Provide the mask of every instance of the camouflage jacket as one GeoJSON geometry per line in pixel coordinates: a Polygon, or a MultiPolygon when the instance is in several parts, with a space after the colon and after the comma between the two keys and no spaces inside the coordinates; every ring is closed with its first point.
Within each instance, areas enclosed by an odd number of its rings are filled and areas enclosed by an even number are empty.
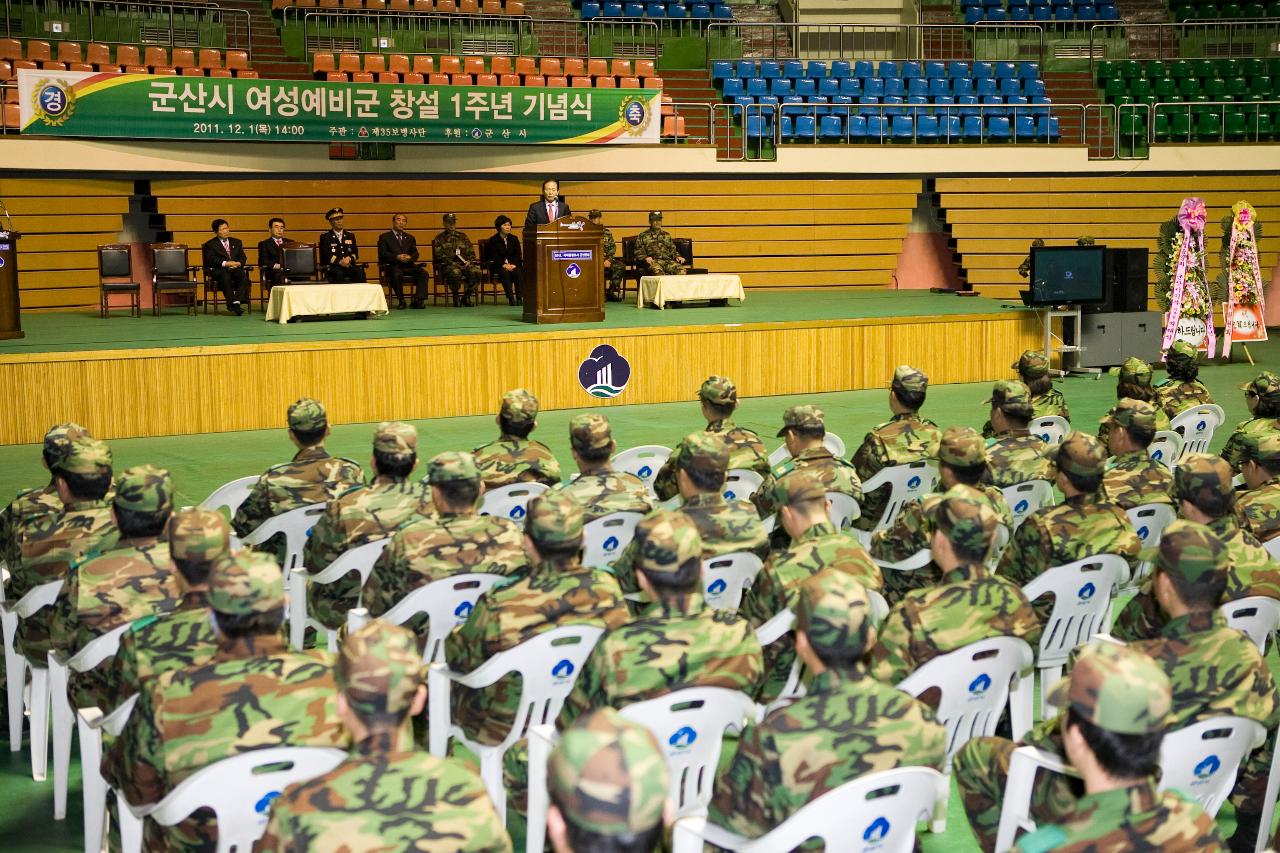
{"type": "Polygon", "coordinates": [[[393,742],[392,733],[373,733],[353,746],[350,756],[327,774],[290,786],[271,805],[271,815],[265,835],[253,847],[260,853],[286,853],[428,849],[436,853],[511,853],[511,841],[478,775],[458,760],[438,758],[393,742]]]}
{"type": "Polygon", "coordinates": [[[1265,542],[1280,533],[1280,476],[1254,489],[1243,493],[1238,499],[1236,509],[1237,518],[1241,526],[1261,542],[1265,542]]]}
{"type": "Polygon", "coordinates": [[[1052,483],[1056,475],[1055,465],[1046,458],[1049,447],[1042,439],[1026,430],[1014,430],[996,436],[987,442],[988,466],[984,481],[1001,488],[1032,480],[1046,480],[1052,483]]]}
{"type": "Polygon", "coordinates": [[[477,467],[487,490],[520,482],[535,482],[550,486],[558,485],[561,481],[560,465],[549,448],[536,440],[504,436],[472,450],[477,467]]]}
{"type": "Polygon", "coordinates": [[[661,261],[675,262],[679,256],[672,238],[669,233],[660,227],[651,226],[636,236],[634,246],[634,256],[638,259],[642,260],[647,257],[652,257],[656,260],[661,261]]]}
{"type": "MultiPolygon", "coordinates": [[[[1155,401],[1150,401],[1156,410],[1156,427],[1157,431],[1167,431],[1171,429],[1171,424],[1169,416],[1164,411],[1155,401]]],[[[1104,449],[1109,449],[1109,435],[1111,422],[1111,418],[1104,418],[1100,424],[1097,434],[1097,436],[1104,449]]]]}
{"type": "Polygon", "coordinates": [[[1220,454],[1231,466],[1234,472],[1238,474],[1246,457],[1246,448],[1250,439],[1254,439],[1280,431],[1280,419],[1272,418],[1253,418],[1240,423],[1227,441],[1220,454]]]}
{"type": "MultiPolygon", "coordinates": [[[[574,563],[566,566],[541,565],[510,583],[492,590],[478,601],[466,622],[451,632],[445,643],[446,661],[454,671],[470,672],[496,654],[557,626],[582,624],[613,629],[628,621],[628,613],[616,582],[607,573],[574,563]]],[[[519,679],[508,675],[490,687],[478,690],[455,687],[452,694],[452,721],[480,743],[500,743],[514,723],[520,692],[519,679]]]]}
{"type": "Polygon", "coordinates": [[[969,644],[993,637],[1007,636],[1021,638],[1035,648],[1039,640],[1042,625],[1020,589],[1002,578],[994,576],[983,566],[967,564],[953,569],[944,576],[940,585],[910,592],[891,611],[881,627],[879,642],[871,651],[872,671],[878,680],[887,684],[896,684],[928,661],[969,644]]]}
{"type": "Polygon", "coordinates": [[[616,512],[631,512],[648,513],[651,509],[650,499],[644,482],[630,473],[608,470],[599,472],[585,473],[570,482],[553,487],[571,496],[583,507],[585,524],[616,512]]]}
{"type": "MultiPolygon", "coordinates": [[[[688,499],[678,510],[691,518],[698,529],[703,546],[703,559],[738,552],[751,552],[764,559],[768,553],[768,538],[754,509],[750,504],[738,501],[726,501],[719,492],[696,495],[688,499]]],[[[636,546],[633,540],[611,567],[624,594],[639,591],[634,568],[636,546]]]]}
{"type": "Polygon", "coordinates": [[[862,500],[861,482],[853,465],[835,457],[826,447],[821,445],[801,451],[797,456],[787,460],[766,476],[761,486],[751,498],[762,519],[776,512],[778,508],[773,492],[777,483],[787,477],[792,471],[802,470],[819,478],[829,492],[838,492],[848,495],[858,501],[862,500]]]}
{"type": "MultiPolygon", "coordinates": [[[[770,474],[768,454],[762,441],[757,433],[749,429],[737,426],[732,420],[723,419],[710,422],[704,431],[721,435],[730,446],[728,470],[740,469],[753,471],[763,478],[770,474]]],[[[669,458],[658,471],[653,483],[654,492],[660,500],[669,500],[678,494],[675,463],[669,458]]]]}
{"type": "Polygon", "coordinates": [[[1026,585],[1049,568],[1101,554],[1115,554],[1125,558],[1131,571],[1137,567],[1141,542],[1124,512],[1098,495],[1081,494],[1055,506],[1041,508],[1026,518],[1014,534],[999,563],[999,573],[1020,586],[1026,585]]]}
{"type": "Polygon", "coordinates": [[[122,636],[118,652],[110,662],[104,675],[106,692],[105,711],[114,708],[139,691],[146,681],[166,672],[193,667],[207,663],[217,651],[216,637],[209,616],[206,594],[202,591],[186,591],[175,608],[169,613],[148,615],[136,620],[122,636]]]}
{"type": "MultiPolygon", "coordinates": [[[[1070,417],[1068,407],[1061,392],[1055,388],[1051,388],[1043,394],[1032,397],[1033,410],[1032,415],[1032,420],[1052,416],[1059,416],[1069,421],[1070,417]]],[[[995,432],[989,420],[983,424],[981,432],[983,439],[989,439],[995,436],[995,432]]]]}
{"type": "Polygon", "coordinates": [[[713,823],[749,837],[759,837],[823,793],[857,777],[902,766],[926,766],[941,770],[946,754],[946,734],[927,707],[909,695],[875,680],[860,666],[847,675],[831,669],[813,678],[806,696],[769,714],[763,721],[745,729],[726,773],[717,782],[709,813],[713,823]]]}
{"type": "MultiPolygon", "coordinates": [[[[927,459],[936,459],[941,439],[941,431],[936,424],[915,414],[906,413],[896,415],[889,421],[879,425],[867,433],[851,460],[860,479],[864,483],[885,468],[927,459]]],[[[854,524],[861,530],[872,530],[883,514],[891,489],[886,485],[864,495],[861,504],[861,516],[854,524]]]]}
{"type": "MultiPolygon", "coordinates": [[[[271,467],[261,476],[244,502],[239,507],[231,523],[237,536],[244,537],[272,517],[303,506],[331,501],[351,487],[363,483],[363,473],[359,465],[347,459],[331,456],[322,445],[302,449],[288,462],[271,467]]],[[[276,556],[283,557],[283,544],[276,556]]]]}
{"type": "MultiPolygon", "coordinates": [[[[348,550],[388,537],[402,525],[426,514],[431,506],[424,499],[422,486],[406,479],[367,486],[356,486],[330,502],[312,530],[304,551],[304,564],[310,572],[319,572],[348,550]]],[[[336,629],[345,623],[347,610],[357,606],[360,599],[360,581],[358,572],[350,572],[331,584],[308,585],[308,607],[316,618],[328,628],[336,629]]]]}
{"type": "Polygon", "coordinates": [[[1172,493],[1173,476],[1165,465],[1149,457],[1145,449],[1141,449],[1111,458],[1099,494],[1101,498],[1127,510],[1146,504],[1174,504],[1172,493]]]}
{"type": "Polygon", "coordinates": [[[63,506],[55,486],[51,484],[41,488],[21,491],[0,513],[0,557],[11,569],[19,563],[21,542],[31,527],[41,521],[62,512],[63,506]]]}
{"type": "Polygon", "coordinates": [[[617,252],[616,247],[616,241],[611,231],[608,227],[602,227],[603,233],[603,259],[608,260],[613,260],[616,256],[617,252]]]}
{"type": "Polygon", "coordinates": [[[1162,410],[1171,419],[1186,410],[1198,405],[1213,403],[1212,396],[1207,387],[1197,379],[1187,382],[1169,381],[1156,388],[1153,405],[1162,410]]]}
{"type": "Polygon", "coordinates": [[[433,238],[432,243],[433,262],[438,270],[447,267],[461,267],[458,257],[471,264],[477,263],[477,258],[471,240],[464,232],[457,230],[452,233],[443,230],[433,238]]]}
{"type": "Polygon", "coordinates": [[[688,687],[718,687],[754,695],[762,670],[761,648],[748,621],[732,612],[713,610],[705,606],[701,592],[684,597],[653,602],[635,619],[603,635],[579,676],[561,714],[561,725],[567,725],[593,708],[608,707],[618,708],[688,687]]]}

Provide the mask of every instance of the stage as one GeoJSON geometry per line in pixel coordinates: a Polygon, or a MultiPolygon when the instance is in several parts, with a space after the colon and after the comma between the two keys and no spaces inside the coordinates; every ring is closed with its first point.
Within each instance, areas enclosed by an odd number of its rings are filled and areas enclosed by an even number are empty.
{"type": "Polygon", "coordinates": [[[744,397],[885,387],[895,365],[909,362],[926,370],[934,383],[988,381],[1009,376],[1009,364],[1024,349],[1043,345],[1036,315],[999,300],[887,289],[751,291],[745,302],[719,308],[637,309],[633,302],[607,304],[603,323],[532,326],[519,320],[520,308],[489,305],[465,310],[444,306],[395,311],[382,319],[317,321],[282,325],[266,322],[260,311],[249,316],[169,314],[138,319],[120,313],[105,321],[93,313],[29,312],[22,315],[26,338],[0,342],[0,392],[9,404],[0,415],[0,444],[35,443],[51,423],[67,420],[94,424],[95,434],[107,438],[219,432],[281,426],[286,405],[303,394],[324,400],[334,423],[364,423],[390,418],[429,418],[492,413],[503,390],[523,386],[537,394],[546,409],[691,400],[701,378],[714,373],[733,377],[744,397]],[[579,367],[599,345],[609,345],[630,364],[630,379],[616,398],[595,398],[579,381],[579,367]]]}

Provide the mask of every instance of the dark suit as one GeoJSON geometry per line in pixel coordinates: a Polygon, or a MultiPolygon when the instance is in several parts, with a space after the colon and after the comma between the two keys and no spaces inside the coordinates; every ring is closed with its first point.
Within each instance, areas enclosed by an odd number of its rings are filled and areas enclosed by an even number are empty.
{"type": "Polygon", "coordinates": [[[202,244],[202,265],[208,278],[217,286],[229,306],[239,303],[247,303],[249,298],[249,277],[245,267],[248,263],[241,239],[233,237],[226,238],[229,248],[223,246],[223,241],[216,236],[202,244]],[[224,263],[229,261],[239,262],[241,266],[237,268],[224,267],[224,263]]]}
{"type": "MultiPolygon", "coordinates": [[[[548,212],[545,200],[540,199],[530,205],[525,222],[525,226],[548,224],[552,220],[548,219],[548,212]]],[[[557,219],[571,215],[571,210],[568,203],[561,197],[557,203],[557,219]]]]}
{"type": "Polygon", "coordinates": [[[264,286],[268,287],[278,284],[286,283],[284,267],[284,248],[291,244],[290,240],[282,237],[282,245],[277,245],[273,236],[258,242],[258,264],[264,286]],[[281,269],[274,269],[275,265],[280,265],[281,269]]]}
{"type": "Polygon", "coordinates": [[[318,240],[320,263],[326,272],[327,280],[331,283],[353,283],[366,281],[363,269],[359,264],[358,246],[354,233],[343,230],[341,240],[331,228],[321,236],[318,240]],[[352,258],[349,266],[343,266],[338,262],[347,257],[352,258]]]}
{"type": "Polygon", "coordinates": [[[419,253],[415,237],[407,231],[397,233],[393,230],[380,235],[377,242],[378,261],[385,271],[387,279],[398,302],[403,305],[404,299],[402,282],[406,279],[410,279],[414,282],[413,303],[414,307],[422,307],[426,294],[428,276],[426,270],[417,265],[419,253]],[[401,262],[396,256],[406,254],[410,256],[409,262],[401,262]]]}
{"type": "Polygon", "coordinates": [[[518,304],[522,302],[522,253],[520,240],[513,234],[504,235],[499,232],[489,238],[486,244],[487,257],[486,261],[493,276],[501,283],[510,304],[518,304]],[[517,268],[509,271],[502,267],[504,263],[512,264],[517,268]]]}

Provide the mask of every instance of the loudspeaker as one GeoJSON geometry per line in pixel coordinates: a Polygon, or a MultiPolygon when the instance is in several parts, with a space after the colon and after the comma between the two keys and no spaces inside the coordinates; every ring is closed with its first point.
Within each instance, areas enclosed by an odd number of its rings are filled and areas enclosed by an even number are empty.
{"type": "Polygon", "coordinates": [[[1149,267],[1148,250],[1144,248],[1128,248],[1124,249],[1108,249],[1106,253],[1106,275],[1111,294],[1114,311],[1123,313],[1142,312],[1147,311],[1148,301],[1148,277],[1149,267]]]}

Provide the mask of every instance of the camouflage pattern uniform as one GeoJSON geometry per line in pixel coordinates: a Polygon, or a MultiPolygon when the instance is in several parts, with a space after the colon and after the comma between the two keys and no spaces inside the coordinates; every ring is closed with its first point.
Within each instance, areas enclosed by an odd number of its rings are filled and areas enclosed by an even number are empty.
{"type": "Polygon", "coordinates": [[[1241,385],[1240,389],[1245,392],[1247,400],[1257,401],[1249,407],[1253,417],[1239,424],[1224,446],[1221,455],[1231,466],[1238,474],[1246,457],[1245,448],[1248,437],[1265,435],[1280,432],[1280,420],[1274,417],[1262,417],[1256,415],[1256,408],[1265,402],[1271,412],[1280,409],[1280,377],[1269,371],[1264,371],[1255,379],[1241,385]]]}
{"type": "MultiPolygon", "coordinates": [[[[1058,416],[1070,421],[1069,410],[1064,397],[1058,389],[1051,386],[1041,394],[1032,396],[1032,419],[1053,416],[1058,416]]],[[[1032,381],[1046,377],[1050,369],[1050,361],[1041,351],[1027,350],[1011,366],[1023,383],[1029,386],[1032,381]]],[[[984,439],[992,438],[995,434],[989,419],[983,426],[981,434],[984,439]]]]}
{"type": "Polygon", "coordinates": [[[466,303],[471,303],[481,280],[481,268],[470,240],[464,232],[456,229],[456,214],[449,213],[444,216],[445,230],[439,233],[432,241],[433,264],[437,276],[444,280],[452,294],[454,305],[459,304],[459,290],[465,286],[463,297],[466,303]]]}
{"type": "MultiPolygon", "coordinates": [[[[941,770],[946,754],[946,731],[936,723],[927,707],[910,696],[872,678],[860,661],[849,667],[831,665],[812,679],[806,695],[745,730],[726,773],[717,782],[709,814],[713,823],[749,837],[759,837],[821,794],[857,777],[902,766],[926,766],[941,770]]],[[[802,583],[795,594],[796,631],[803,631],[820,659],[836,648],[843,652],[863,650],[874,641],[867,592],[855,579],[838,571],[823,571],[802,583]]]]}
{"type": "MultiPolygon", "coordinates": [[[[1121,386],[1128,384],[1150,389],[1150,401],[1156,409],[1156,421],[1157,431],[1169,430],[1171,426],[1169,417],[1161,407],[1155,403],[1155,392],[1152,388],[1153,376],[1151,365],[1141,359],[1131,356],[1126,359],[1119,368],[1118,377],[1117,400],[1130,399],[1122,395],[1121,386]]],[[[1109,446],[1109,437],[1110,419],[1104,419],[1100,425],[1097,436],[1104,448],[1109,446]]]]}
{"type": "MultiPolygon", "coordinates": [[[[453,670],[468,673],[495,655],[552,628],[578,624],[617,629],[629,617],[616,582],[608,573],[581,566],[576,557],[563,563],[545,562],[508,584],[495,587],[477,603],[465,623],[454,630],[446,640],[446,659],[453,670]]],[[[452,721],[480,743],[498,743],[505,737],[514,721],[519,695],[518,678],[507,676],[490,687],[476,691],[456,686],[452,694],[452,721]]],[[[536,545],[555,547],[581,544],[583,509],[567,495],[546,492],[530,501],[525,532],[536,545]]]]}
{"type": "MultiPolygon", "coordinates": [[[[1155,405],[1160,408],[1172,419],[1183,411],[1194,406],[1213,403],[1212,396],[1207,387],[1197,379],[1186,381],[1171,379],[1156,388],[1155,405]]],[[[1198,351],[1185,341],[1177,340],[1166,354],[1166,364],[1173,365],[1179,363],[1194,364],[1198,357],[1198,351]]]]}
{"type": "MultiPolygon", "coordinates": [[[[252,749],[276,746],[347,747],[348,738],[337,718],[331,656],[322,651],[290,652],[278,633],[219,639],[217,652],[207,664],[160,674],[142,687],[137,704],[121,734],[103,754],[103,776],[134,805],[158,802],[185,778],[219,760],[252,749]]],[[[216,614],[245,617],[280,611],[285,605],[282,572],[269,555],[246,551],[215,564],[210,581],[209,606],[216,614]]],[[[143,849],[183,851],[209,849],[216,836],[216,822],[210,818],[194,817],[166,829],[148,820],[143,849]]]]}
{"type": "MultiPolygon", "coordinates": [[[[837,492],[848,495],[856,501],[862,501],[861,483],[852,464],[836,458],[822,443],[800,451],[768,473],[752,499],[761,517],[765,518],[779,510],[774,498],[775,484],[784,480],[798,470],[802,470],[820,480],[827,492],[837,492]]],[[[822,409],[809,405],[788,407],[783,416],[784,427],[777,434],[780,438],[792,427],[825,430],[825,415],[822,409]]]]}
{"type": "Polygon", "coordinates": [[[72,440],[79,437],[90,437],[86,429],[74,423],[63,423],[51,427],[44,436],[42,454],[51,474],[50,482],[42,488],[22,490],[0,513],[0,558],[11,570],[19,564],[21,541],[32,527],[62,512],[63,508],[53,477],[57,472],[59,462],[69,453],[72,440]]]}
{"type": "MultiPolygon", "coordinates": [[[[570,496],[583,506],[585,524],[616,512],[648,513],[652,507],[645,483],[633,474],[614,471],[606,460],[598,466],[583,469],[577,479],[551,487],[570,496]]],[[[579,453],[594,451],[606,451],[614,446],[609,422],[603,414],[577,414],[570,422],[570,444],[579,453]]]]}
{"type": "MultiPolygon", "coordinates": [[[[510,841],[477,773],[454,759],[441,759],[414,749],[406,726],[398,732],[389,728],[373,729],[353,745],[348,757],[328,773],[289,787],[273,802],[266,832],[253,849],[262,853],[353,850],[428,849],[442,853],[511,853],[510,841]]],[[[426,676],[412,632],[375,620],[346,638],[338,657],[334,672],[336,685],[355,714],[366,716],[408,714],[426,676]]]]}
{"type": "MultiPolygon", "coordinates": [[[[181,596],[181,582],[170,560],[170,544],[165,538],[121,538],[114,548],[100,553],[95,549],[73,565],[53,606],[50,630],[53,649],[65,661],[98,637],[149,613],[172,611],[181,596]]],[[[113,505],[117,509],[168,516],[173,506],[173,481],[168,471],[147,465],[127,469],[116,477],[113,505]]],[[[88,671],[68,673],[68,692],[74,707],[103,707],[109,696],[105,666],[88,671]]]]}
{"type": "Polygon", "coordinates": [[[606,298],[610,301],[622,301],[623,293],[625,270],[623,259],[617,255],[617,245],[614,236],[609,228],[597,220],[602,220],[603,214],[599,209],[591,209],[588,218],[595,224],[599,224],[603,231],[603,245],[602,254],[603,260],[608,261],[608,267],[603,270],[606,288],[606,298]]]}
{"type": "MultiPolygon", "coordinates": [[[[753,471],[763,478],[770,474],[768,453],[758,434],[752,430],[738,426],[729,418],[708,421],[706,432],[720,435],[730,445],[727,470],[740,469],[753,471]]],[[[699,400],[722,408],[738,406],[737,386],[730,379],[714,375],[707,378],[700,387],[698,395],[699,400]]],[[[677,478],[672,454],[659,470],[653,482],[654,492],[660,500],[668,500],[678,495],[677,478]]]]}
{"type": "MultiPolygon", "coordinates": [[[[537,440],[504,435],[497,439],[472,450],[487,490],[520,482],[537,482],[549,486],[558,485],[561,481],[560,465],[548,447],[537,440]]],[[[500,412],[512,423],[530,423],[536,420],[539,409],[538,399],[525,389],[515,389],[503,395],[500,412]]]]}
{"type": "MultiPolygon", "coordinates": [[[[1263,543],[1280,534],[1280,475],[1255,488],[1248,490],[1240,496],[1237,506],[1237,517],[1242,527],[1263,543]]],[[[1245,451],[1245,459],[1276,468],[1280,468],[1280,432],[1249,438],[1245,451]]]]}
{"type": "Polygon", "coordinates": [[[669,275],[686,274],[688,269],[688,258],[681,262],[672,237],[660,226],[663,216],[660,211],[651,211],[648,218],[649,227],[635,237],[634,254],[643,275],[669,275]],[[652,262],[647,262],[645,258],[652,258],[652,262]]]}
{"type": "MultiPolygon", "coordinates": [[[[919,416],[918,411],[893,415],[891,420],[877,426],[868,433],[851,460],[860,479],[863,484],[885,468],[935,458],[941,438],[941,431],[936,424],[919,416]]],[[[886,485],[862,497],[860,518],[854,522],[859,529],[871,531],[882,516],[890,495],[890,487],[886,485]]],[[[923,393],[927,391],[928,377],[921,371],[906,365],[896,368],[890,389],[923,393]]]]}
{"type": "Polygon", "coordinates": [[[929,520],[953,545],[961,562],[944,570],[939,585],[907,593],[889,614],[881,628],[879,642],[871,651],[871,670],[879,682],[895,684],[932,659],[980,640],[1004,636],[1021,638],[1035,647],[1042,629],[1035,612],[1019,588],[992,573],[983,564],[1000,519],[980,492],[967,485],[953,486],[933,508],[929,520]]]}
{"type": "MultiPolygon", "coordinates": [[[[1171,490],[1173,475],[1165,465],[1151,458],[1145,447],[1126,453],[1112,456],[1108,463],[1099,494],[1101,498],[1127,510],[1147,504],[1172,504],[1171,490]]],[[[1132,399],[1125,399],[1118,402],[1104,419],[1127,430],[1134,429],[1151,433],[1155,432],[1155,408],[1152,404],[1132,399]]]]}
{"type": "MultiPolygon", "coordinates": [[[[999,489],[1032,480],[1054,480],[1056,472],[1047,457],[1050,449],[1046,442],[1026,429],[1009,429],[989,439],[987,443],[988,470],[985,480],[999,489]]],[[[1028,387],[1019,380],[1002,380],[995,383],[991,397],[985,402],[1009,415],[1031,420],[1033,405],[1028,387]]]]}
{"type": "MultiPolygon", "coordinates": [[[[378,475],[371,485],[353,487],[329,503],[312,530],[304,550],[304,565],[311,572],[320,572],[349,550],[388,537],[403,525],[428,514],[431,510],[430,501],[425,499],[422,485],[413,483],[408,477],[399,480],[378,475]]],[[[336,629],[345,624],[347,611],[359,605],[360,577],[356,571],[350,573],[330,584],[308,584],[308,608],[314,617],[328,628],[336,629]]],[[[375,453],[403,456],[416,454],[417,432],[412,425],[400,422],[382,422],[375,431],[373,446],[375,453]]]]}

